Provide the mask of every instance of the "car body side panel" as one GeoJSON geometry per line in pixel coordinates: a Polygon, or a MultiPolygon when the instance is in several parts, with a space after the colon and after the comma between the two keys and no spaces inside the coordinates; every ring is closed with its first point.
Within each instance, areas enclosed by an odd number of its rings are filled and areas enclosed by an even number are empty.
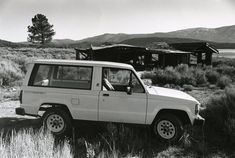
{"type": "Polygon", "coordinates": [[[119,122],[126,123],[130,123],[145,124],[146,114],[146,108],[147,98],[146,93],[134,93],[130,95],[129,95],[125,92],[105,91],[101,91],[100,93],[99,106],[99,120],[102,121],[119,122]]]}
{"type": "MultiPolygon", "coordinates": [[[[99,73],[100,69],[94,67],[93,69],[93,73],[92,86],[91,90],[72,89],[66,88],[39,87],[35,86],[27,86],[27,81],[22,87],[23,93],[22,97],[23,103],[20,107],[24,108],[26,113],[31,114],[37,115],[39,109],[41,105],[46,103],[59,104],[63,104],[67,106],[70,111],[71,114],[74,119],[91,120],[97,120],[98,118],[98,97],[101,87],[101,76],[99,76],[100,72],[99,73]]],[[[30,79],[30,75],[29,75],[33,68],[33,66],[32,65],[29,69],[29,73],[27,73],[26,77],[26,81],[30,79]]]]}
{"type": "Polygon", "coordinates": [[[148,107],[147,111],[146,124],[151,124],[156,116],[160,110],[166,109],[173,110],[178,110],[185,111],[188,115],[190,119],[190,122],[193,123],[194,117],[196,117],[192,112],[193,110],[190,105],[192,102],[185,100],[177,99],[169,97],[160,96],[156,95],[148,95],[148,107]]]}
{"type": "Polygon", "coordinates": [[[91,120],[97,120],[98,116],[97,112],[98,110],[98,97],[99,91],[81,90],[68,89],[56,88],[51,88],[39,87],[35,88],[33,87],[29,87],[24,89],[23,101],[22,107],[27,111],[24,112],[31,114],[37,114],[40,107],[40,105],[47,103],[59,104],[63,104],[67,106],[70,111],[72,116],[74,119],[91,120]]]}

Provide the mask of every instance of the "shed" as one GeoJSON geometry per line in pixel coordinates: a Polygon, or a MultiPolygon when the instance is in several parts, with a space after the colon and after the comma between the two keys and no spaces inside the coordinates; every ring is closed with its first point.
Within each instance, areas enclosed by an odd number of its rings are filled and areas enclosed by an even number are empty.
{"type": "Polygon", "coordinates": [[[195,43],[174,43],[170,44],[170,46],[178,50],[193,52],[191,54],[192,57],[190,57],[192,61],[193,57],[194,59],[195,57],[196,61],[194,64],[208,65],[212,65],[212,54],[214,53],[218,54],[219,52],[214,46],[208,43],[204,42],[199,42],[195,43]]]}
{"type": "Polygon", "coordinates": [[[190,64],[190,56],[191,52],[182,51],[169,49],[152,49],[150,50],[152,55],[153,61],[155,56],[156,57],[159,58],[156,60],[157,64],[158,67],[175,66],[179,65],[180,64],[190,64]]]}
{"type": "Polygon", "coordinates": [[[79,60],[88,60],[109,61],[127,63],[132,65],[135,69],[139,71],[144,70],[149,70],[153,68],[154,67],[158,67],[175,66],[182,63],[187,64],[189,64],[190,58],[189,59],[190,53],[190,52],[166,49],[150,49],[143,47],[136,46],[123,44],[113,44],[115,45],[110,45],[106,46],[98,47],[91,46],[90,48],[86,49],[75,49],[76,51],[76,59],[79,60]]]}

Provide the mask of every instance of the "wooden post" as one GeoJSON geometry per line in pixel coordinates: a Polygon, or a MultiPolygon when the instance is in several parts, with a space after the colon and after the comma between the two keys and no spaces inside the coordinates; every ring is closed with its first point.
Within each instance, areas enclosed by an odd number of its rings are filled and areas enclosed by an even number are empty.
{"type": "Polygon", "coordinates": [[[200,53],[197,53],[197,64],[202,63],[202,53],[198,52],[200,53]]]}
{"type": "Polygon", "coordinates": [[[210,52],[206,53],[206,58],[205,61],[206,59],[205,64],[208,65],[212,65],[212,53],[208,53],[210,52]]]}

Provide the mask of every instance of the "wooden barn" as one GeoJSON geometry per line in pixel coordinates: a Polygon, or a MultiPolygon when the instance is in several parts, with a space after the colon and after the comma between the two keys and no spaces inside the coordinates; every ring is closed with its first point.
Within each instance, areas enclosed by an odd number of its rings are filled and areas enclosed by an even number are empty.
{"type": "MultiPolygon", "coordinates": [[[[197,58],[196,64],[200,63],[211,64],[212,59],[211,54],[215,52],[209,47],[201,47],[194,49],[188,49],[191,47],[185,47],[176,44],[172,44],[172,46],[178,49],[160,49],[148,48],[137,46],[122,44],[116,44],[107,46],[97,47],[92,46],[87,49],[80,49],[76,48],[76,60],[86,60],[107,61],[118,62],[132,64],[135,69],[139,71],[146,70],[150,70],[155,67],[177,66],[179,64],[186,64],[191,65],[192,56],[196,56],[197,58]],[[204,52],[206,57],[204,58],[204,52]]],[[[215,51],[217,53],[216,48],[215,51]]]]}
{"type": "Polygon", "coordinates": [[[208,43],[204,42],[198,42],[196,43],[174,43],[170,44],[170,46],[178,50],[187,51],[191,52],[191,56],[190,59],[191,59],[190,63],[193,64],[208,65],[212,65],[212,56],[214,53],[218,54],[219,52],[216,48],[208,43]]]}
{"type": "Polygon", "coordinates": [[[182,63],[186,64],[190,64],[189,63],[190,52],[181,51],[177,50],[161,49],[150,49],[143,47],[121,44],[114,44],[116,45],[112,45],[100,47],[95,47],[91,46],[91,48],[85,49],[75,49],[76,51],[76,59],[79,60],[87,60],[108,61],[119,62],[131,64],[135,69],[140,71],[143,70],[149,70],[153,68],[154,67],[158,67],[175,66],[182,63]]]}
{"type": "Polygon", "coordinates": [[[107,61],[118,62],[127,63],[132,65],[138,70],[142,70],[147,69],[150,62],[151,57],[149,56],[151,55],[147,48],[129,45],[120,44],[116,44],[114,45],[110,45],[106,46],[98,47],[91,46],[91,48],[85,49],[75,49],[76,51],[76,59],[79,60],[88,60],[107,61]]]}

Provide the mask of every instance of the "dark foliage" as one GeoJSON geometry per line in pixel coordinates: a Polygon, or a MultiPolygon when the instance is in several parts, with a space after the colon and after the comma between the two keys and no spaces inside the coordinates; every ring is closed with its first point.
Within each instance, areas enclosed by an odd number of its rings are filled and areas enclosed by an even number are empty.
{"type": "Polygon", "coordinates": [[[206,106],[207,108],[203,111],[202,112],[202,116],[206,119],[205,126],[205,132],[207,141],[209,144],[213,144],[219,147],[225,147],[229,148],[234,147],[235,143],[235,89],[234,87],[232,88],[228,88],[226,89],[224,94],[220,96],[215,96],[210,99],[206,106]]]}
{"type": "Polygon", "coordinates": [[[28,37],[28,41],[30,42],[43,44],[48,43],[52,40],[52,36],[55,35],[55,31],[53,29],[53,25],[50,25],[46,16],[41,14],[36,14],[32,19],[32,26],[28,26],[28,33],[29,31],[28,37]]]}
{"type": "Polygon", "coordinates": [[[224,75],[220,77],[217,83],[217,86],[221,88],[222,89],[223,89],[228,86],[232,83],[232,81],[229,76],[226,76],[224,75]]]}
{"type": "Polygon", "coordinates": [[[220,74],[216,71],[212,69],[208,69],[206,72],[206,77],[209,83],[214,84],[219,80],[220,74]]]}

